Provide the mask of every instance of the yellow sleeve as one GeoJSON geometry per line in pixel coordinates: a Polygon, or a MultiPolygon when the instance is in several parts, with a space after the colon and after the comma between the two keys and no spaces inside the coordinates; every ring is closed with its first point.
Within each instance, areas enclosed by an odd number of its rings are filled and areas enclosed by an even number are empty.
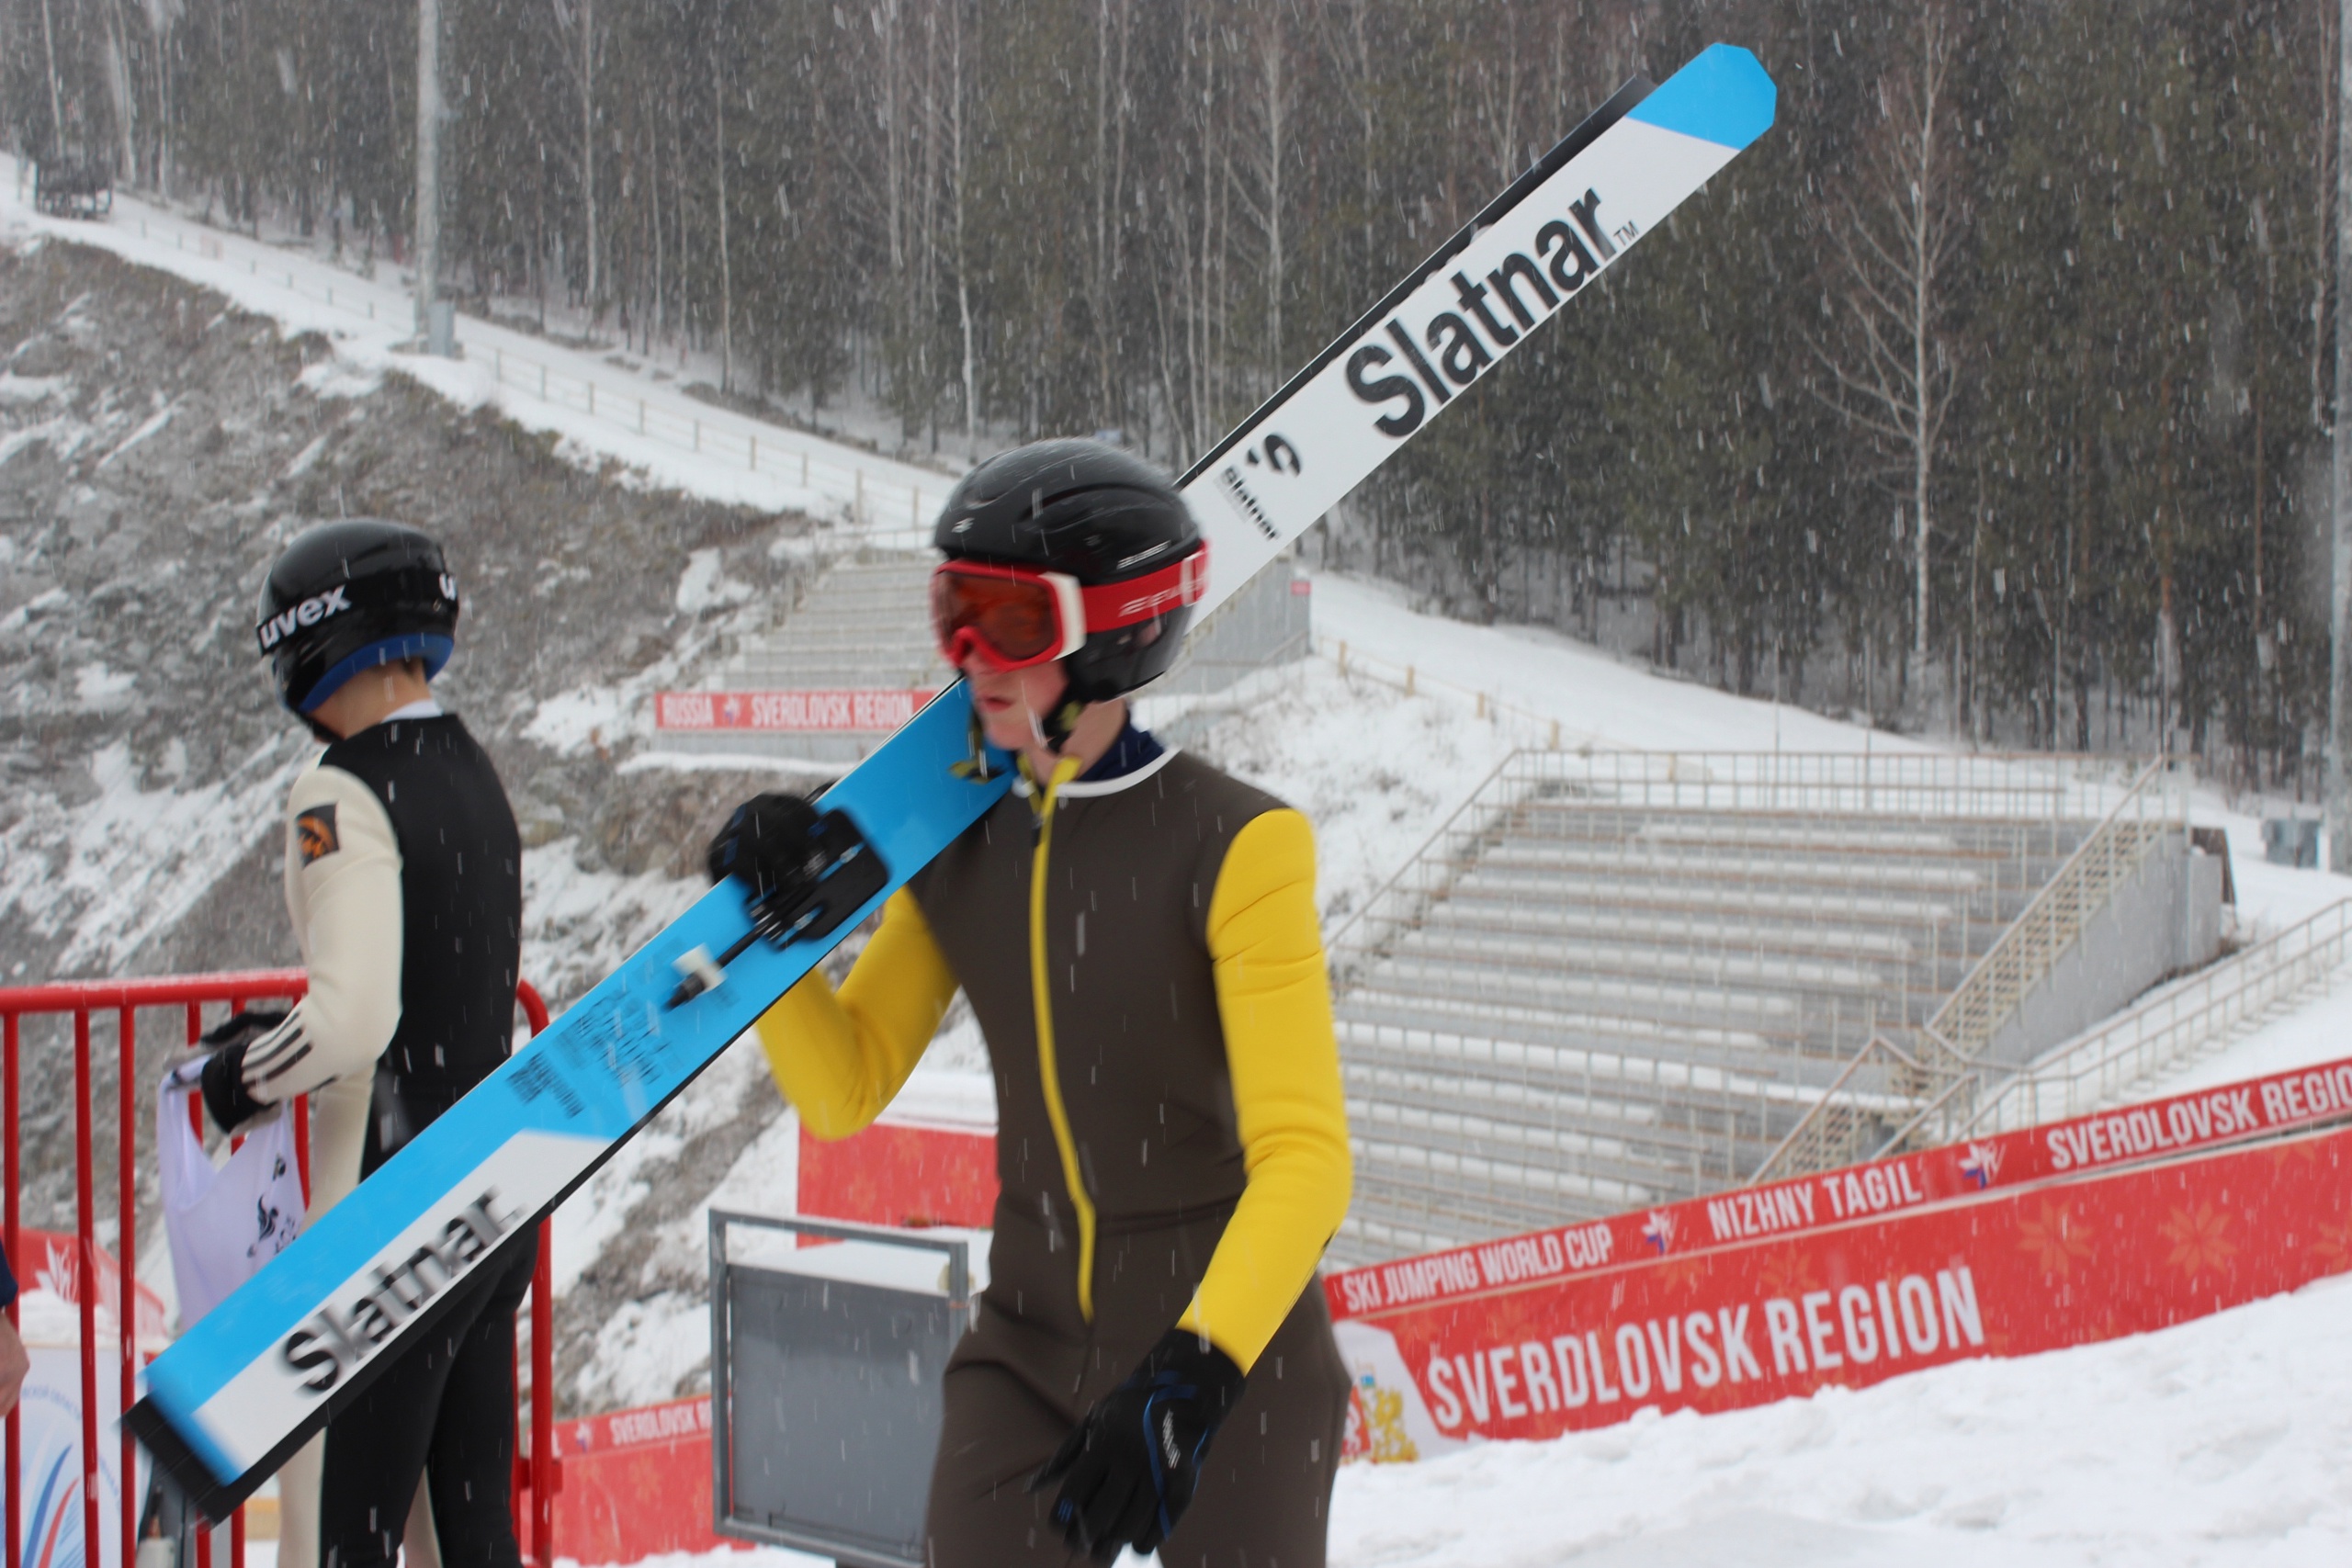
{"type": "Polygon", "coordinates": [[[1326,966],[1314,894],[1314,848],[1311,829],[1299,812],[1286,809],[1263,814],[1246,826],[1228,848],[1211,901],[1206,928],[1247,1177],[1246,1188],[1180,1326],[1203,1334],[1248,1371],[1310,1283],[1322,1253],[1346,1213],[1351,1186],[1351,1160],[1326,966]]]}
{"type": "Polygon", "coordinates": [[[911,892],[903,888],[886,901],[881,924],[837,994],[820,971],[812,970],[757,1020],[755,1027],[777,1085],[814,1135],[826,1141],[848,1137],[871,1123],[902,1087],[933,1034],[958,986],[911,892]]]}

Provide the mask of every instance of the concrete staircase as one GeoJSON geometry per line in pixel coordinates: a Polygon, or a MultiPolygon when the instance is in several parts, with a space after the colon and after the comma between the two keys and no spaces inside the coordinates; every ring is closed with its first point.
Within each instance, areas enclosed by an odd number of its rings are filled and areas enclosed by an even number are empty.
{"type": "MultiPolygon", "coordinates": [[[[720,692],[940,689],[952,679],[931,637],[927,603],[929,579],[935,558],[926,555],[871,554],[840,560],[807,584],[798,602],[772,633],[748,641],[703,684],[720,692]]],[[[851,765],[879,746],[888,730],[855,731],[664,733],[661,742],[665,750],[763,756],[851,765]]]]}
{"type": "Polygon", "coordinates": [[[1746,1180],[1836,1088],[1840,1103],[1879,1123],[1909,1114],[1923,1087],[1899,1059],[1857,1062],[1867,1042],[1886,1035],[1912,1042],[2100,826],[2115,789],[2057,766],[1970,758],[1521,753],[1510,761],[1332,946],[1338,1016],[1357,1160],[1356,1204],[1333,1250],[1336,1262],[1363,1263],[1693,1195],[1746,1180]]]}
{"type": "MultiPolygon", "coordinates": [[[[867,553],[837,562],[806,586],[798,602],[773,632],[747,642],[701,685],[719,693],[939,690],[955,677],[939,659],[930,633],[928,592],[934,555],[867,553]]],[[[1189,630],[1177,663],[1147,691],[1159,696],[1214,694],[1257,670],[1306,658],[1311,650],[1309,600],[1285,563],[1278,562],[1254,578],[1189,630]]],[[[882,730],[661,732],[663,750],[763,756],[852,766],[888,738],[882,730]]],[[[1167,739],[1181,746],[1190,738],[1179,726],[1167,739]]]]}

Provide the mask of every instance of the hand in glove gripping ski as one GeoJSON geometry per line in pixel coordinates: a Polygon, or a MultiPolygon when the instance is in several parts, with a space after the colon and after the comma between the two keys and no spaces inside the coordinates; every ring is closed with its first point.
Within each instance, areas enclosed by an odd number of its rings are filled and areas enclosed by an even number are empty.
{"type": "Polygon", "coordinates": [[[1135,1372],[1098,1403],[1031,1482],[1033,1492],[1061,1482],[1051,1515],[1074,1549],[1107,1564],[1126,1546],[1148,1556],[1164,1541],[1188,1507],[1197,1487],[1201,1462],[1213,1436],[1241,1398],[1246,1375],[1229,1357],[1195,1333],[1178,1328],[1165,1335],[1135,1372]]]}
{"type": "Polygon", "coordinates": [[[285,1023],[289,1013],[282,1010],[243,1010],[199,1037],[198,1047],[209,1053],[201,1068],[200,1089],[207,1110],[216,1125],[227,1132],[269,1109],[249,1092],[243,1079],[244,1060],[250,1047],[285,1023]]]}
{"type": "Polygon", "coordinates": [[[820,840],[821,820],[811,802],[789,793],[763,793],[740,806],[709,845],[706,863],[714,885],[732,877],[743,886],[749,903],[787,907],[813,894],[830,862],[820,840]]]}

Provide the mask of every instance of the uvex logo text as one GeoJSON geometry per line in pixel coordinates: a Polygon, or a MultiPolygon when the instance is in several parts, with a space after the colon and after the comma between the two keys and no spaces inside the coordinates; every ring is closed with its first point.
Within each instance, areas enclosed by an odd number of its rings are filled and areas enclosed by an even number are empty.
{"type": "Polygon", "coordinates": [[[1514,250],[1479,281],[1462,269],[1450,276],[1459,310],[1441,310],[1416,331],[1394,316],[1385,325],[1387,342],[1367,341],[1350,355],[1345,370],[1350,389],[1363,402],[1389,407],[1374,426],[1399,441],[1416,432],[1434,406],[1443,406],[1457,390],[1466,388],[1520,339],[1597,275],[1638,232],[1632,221],[1612,226],[1600,216],[1600,197],[1591,189],[1567,205],[1572,222],[1557,217],[1543,224],[1533,238],[1533,256],[1514,250]]]}
{"type": "Polygon", "coordinates": [[[340,584],[308,598],[262,622],[254,630],[261,650],[266,653],[298,628],[311,626],[331,616],[353,608],[346,596],[347,584],[340,584]]]}
{"type": "Polygon", "coordinates": [[[447,1223],[438,1238],[417,1247],[410,1257],[389,1269],[379,1264],[345,1306],[328,1303],[285,1338],[280,1358],[308,1388],[325,1393],[360,1367],[407,1322],[470,1270],[516,1223],[515,1217],[496,1215],[497,1190],[486,1188],[465,1210],[447,1223]]]}

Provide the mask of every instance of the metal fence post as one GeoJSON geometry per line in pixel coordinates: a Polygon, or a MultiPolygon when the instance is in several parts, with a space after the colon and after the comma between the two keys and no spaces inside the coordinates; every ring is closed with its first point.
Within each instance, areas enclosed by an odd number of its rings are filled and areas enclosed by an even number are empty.
{"type": "MultiPolygon", "coordinates": [[[[136,1272],[136,1032],[134,1010],[127,1005],[118,1011],[118,1179],[119,1182],[118,1295],[117,1306],[121,1409],[126,1415],[136,1402],[138,1362],[136,1272]]],[[[141,1500],[132,1481],[137,1472],[135,1438],[126,1422],[120,1430],[120,1481],[121,1550],[124,1568],[135,1568],[138,1510],[141,1500]]],[[[95,1541],[85,1552],[85,1562],[97,1562],[95,1541]]]]}
{"type": "MultiPolygon", "coordinates": [[[[0,1046],[0,1116],[6,1122],[5,1171],[5,1215],[0,1217],[0,1230],[12,1267],[21,1267],[19,1227],[20,1164],[19,1146],[19,1019],[11,1011],[0,1020],[0,1031],[5,1031],[5,1044],[0,1046]]],[[[5,1568],[21,1568],[22,1534],[21,1441],[21,1410],[13,1406],[6,1414],[5,1438],[6,1483],[6,1530],[5,1568]]],[[[11,1327],[19,1325],[19,1303],[12,1302],[6,1310],[11,1327]]]]}
{"type": "Polygon", "coordinates": [[[86,1007],[74,1012],[75,1172],[77,1230],[77,1293],[79,1297],[82,1497],[85,1535],[84,1563],[97,1562],[100,1536],[96,1355],[96,1274],[94,1253],[93,1127],[90,1018],[86,1007]]]}

